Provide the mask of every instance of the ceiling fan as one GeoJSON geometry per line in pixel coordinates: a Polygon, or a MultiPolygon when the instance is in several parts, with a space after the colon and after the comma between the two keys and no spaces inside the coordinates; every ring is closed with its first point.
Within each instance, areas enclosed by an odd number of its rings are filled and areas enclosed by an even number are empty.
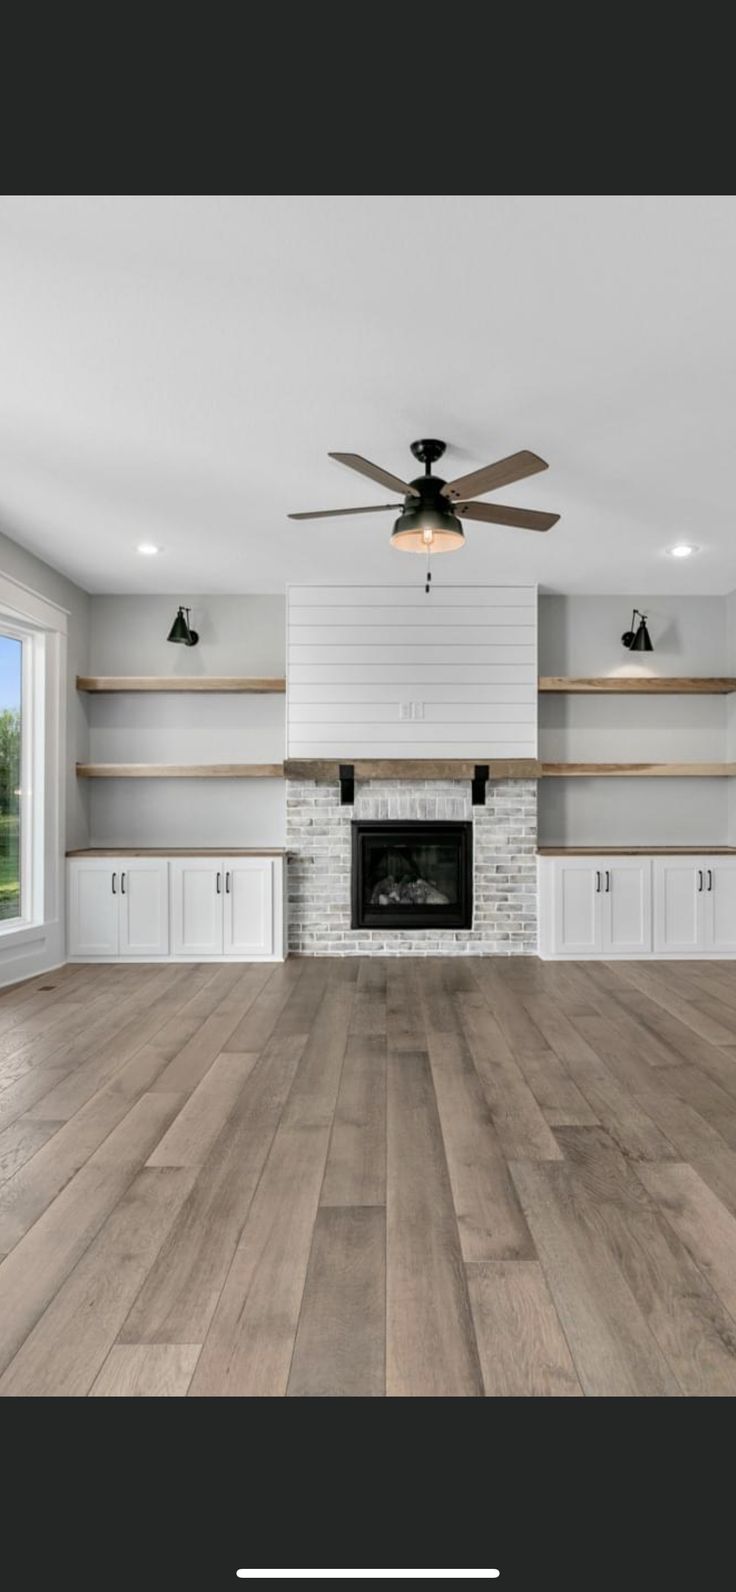
{"type": "Polygon", "coordinates": [[[546,462],[527,449],[449,482],[432,475],[431,466],[445,453],[446,443],[433,439],[422,439],[411,444],[411,453],[425,466],[425,474],[408,483],[355,453],[329,453],[331,458],[404,496],[404,503],[289,514],[290,519],[305,520],[399,510],[391,537],[392,544],[401,550],[427,554],[453,551],[463,546],[465,537],[459,517],[542,532],[549,530],[561,517],[556,514],[472,501],[474,493],[484,494],[548,468],[546,462]]]}

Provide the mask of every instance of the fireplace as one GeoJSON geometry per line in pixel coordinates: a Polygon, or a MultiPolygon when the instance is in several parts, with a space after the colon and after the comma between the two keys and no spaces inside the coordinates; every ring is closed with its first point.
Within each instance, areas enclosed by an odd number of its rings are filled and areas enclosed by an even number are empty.
{"type": "Polygon", "coordinates": [[[472,928],[473,824],[465,821],[353,821],[352,826],[352,927],[374,929],[468,929],[472,928]]]}

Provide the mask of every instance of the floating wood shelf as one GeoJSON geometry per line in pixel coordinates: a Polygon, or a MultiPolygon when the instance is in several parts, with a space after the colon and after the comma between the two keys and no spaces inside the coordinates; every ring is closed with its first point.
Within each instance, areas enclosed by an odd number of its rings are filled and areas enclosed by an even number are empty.
{"type": "Polygon", "coordinates": [[[283,777],[283,763],[265,764],[248,763],[228,764],[141,764],[79,763],[75,766],[79,778],[108,779],[132,779],[170,778],[223,779],[278,778],[283,777]]]}
{"type": "Polygon", "coordinates": [[[586,678],[543,676],[539,679],[539,693],[602,694],[728,694],[736,691],[736,677],[592,677],[586,678]]]}
{"type": "Polygon", "coordinates": [[[143,692],[174,693],[182,692],[195,693],[209,692],[230,693],[284,693],[286,688],[285,679],[276,677],[241,677],[233,676],[213,677],[107,676],[77,676],[76,684],[78,690],[90,693],[139,693],[143,692]]]}
{"type": "Polygon", "coordinates": [[[539,778],[540,765],[534,758],[490,760],[480,756],[476,759],[388,759],[370,760],[345,758],[342,765],[338,761],[319,759],[288,759],[283,766],[287,778],[332,782],[338,782],[340,767],[347,763],[353,768],[355,779],[377,778],[394,779],[445,779],[474,778],[476,764],[489,764],[489,779],[524,778],[539,778]]]}
{"type": "Polygon", "coordinates": [[[699,763],[695,762],[681,763],[548,763],[541,763],[541,777],[674,777],[726,777],[736,775],[736,763],[728,762],[699,763]]]}

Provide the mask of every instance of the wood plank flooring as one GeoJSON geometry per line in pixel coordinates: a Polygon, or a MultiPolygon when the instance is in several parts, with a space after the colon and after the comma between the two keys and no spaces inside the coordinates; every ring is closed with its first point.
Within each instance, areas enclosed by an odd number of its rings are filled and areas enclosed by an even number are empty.
{"type": "Polygon", "coordinates": [[[283,965],[70,966],[0,993],[0,1395],[122,1397],[648,1397],[736,1395],[736,962],[543,963],[534,958],[293,959],[283,965]]]}

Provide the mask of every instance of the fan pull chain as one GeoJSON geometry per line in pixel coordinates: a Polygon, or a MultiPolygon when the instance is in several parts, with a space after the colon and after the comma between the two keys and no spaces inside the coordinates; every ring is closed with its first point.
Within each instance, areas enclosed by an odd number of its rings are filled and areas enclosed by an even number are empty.
{"type": "Polygon", "coordinates": [[[425,587],[425,595],[430,595],[431,587],[432,576],[430,568],[430,549],[427,549],[427,569],[425,587]]]}

